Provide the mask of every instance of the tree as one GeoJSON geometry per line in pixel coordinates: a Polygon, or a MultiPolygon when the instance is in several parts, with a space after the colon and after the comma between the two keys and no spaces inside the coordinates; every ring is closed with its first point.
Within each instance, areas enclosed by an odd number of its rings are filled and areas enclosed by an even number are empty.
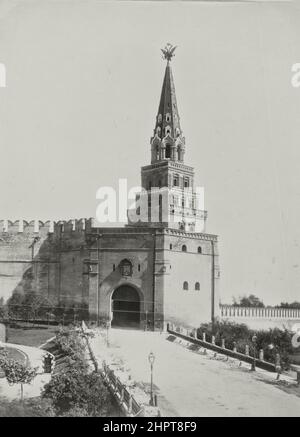
{"type": "Polygon", "coordinates": [[[240,297],[238,302],[234,297],[233,300],[233,304],[234,306],[245,307],[263,307],[265,306],[263,302],[256,296],[254,294],[250,294],[247,298],[247,296],[240,297]]]}
{"type": "Polygon", "coordinates": [[[281,302],[279,306],[276,307],[283,308],[300,309],[300,302],[296,301],[295,301],[291,303],[283,302],[281,302]]]}
{"type": "Polygon", "coordinates": [[[7,303],[9,315],[9,317],[18,319],[19,318],[25,318],[26,316],[26,309],[24,306],[24,294],[16,290],[8,300],[7,303]]]}
{"type": "Polygon", "coordinates": [[[28,384],[34,379],[37,373],[37,368],[31,368],[15,360],[11,359],[4,359],[1,364],[1,366],[5,374],[5,376],[9,384],[21,384],[21,401],[23,401],[23,385],[28,384]]]}
{"type": "Polygon", "coordinates": [[[8,318],[8,307],[5,305],[3,297],[1,298],[0,299],[0,320],[4,320],[8,318]]]}

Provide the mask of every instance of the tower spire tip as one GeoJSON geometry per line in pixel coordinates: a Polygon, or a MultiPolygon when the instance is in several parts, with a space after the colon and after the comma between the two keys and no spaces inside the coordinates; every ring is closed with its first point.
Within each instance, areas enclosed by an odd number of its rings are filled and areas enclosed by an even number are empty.
{"type": "Polygon", "coordinates": [[[168,62],[171,61],[172,57],[176,56],[175,55],[174,52],[177,47],[172,45],[173,44],[167,43],[164,49],[161,49],[163,59],[166,59],[168,62]]]}

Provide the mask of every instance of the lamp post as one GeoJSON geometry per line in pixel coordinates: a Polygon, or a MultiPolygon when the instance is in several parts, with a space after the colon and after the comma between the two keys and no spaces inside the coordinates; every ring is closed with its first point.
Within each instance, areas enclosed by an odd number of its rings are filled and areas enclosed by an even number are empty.
{"type": "Polygon", "coordinates": [[[153,352],[151,351],[148,357],[148,360],[150,364],[151,376],[150,394],[150,405],[152,406],[154,405],[153,392],[153,367],[155,359],[155,356],[153,352]]]}
{"type": "Polygon", "coordinates": [[[257,336],[255,335],[253,335],[252,339],[253,347],[253,351],[254,355],[251,367],[251,371],[255,371],[256,369],[256,348],[257,348],[256,344],[257,340],[257,336]]]}

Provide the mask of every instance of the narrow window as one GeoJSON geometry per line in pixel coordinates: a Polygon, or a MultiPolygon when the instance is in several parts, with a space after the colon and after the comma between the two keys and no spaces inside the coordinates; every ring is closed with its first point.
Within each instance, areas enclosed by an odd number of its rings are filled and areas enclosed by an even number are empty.
{"type": "Polygon", "coordinates": [[[140,273],[140,264],[138,264],[138,270],[140,273]]]}
{"type": "Polygon", "coordinates": [[[202,254],[200,253],[202,253],[202,248],[200,245],[198,248],[198,253],[202,254]]]}
{"type": "Polygon", "coordinates": [[[187,251],[187,246],[185,245],[182,246],[182,251],[185,252],[187,251]]]}
{"type": "Polygon", "coordinates": [[[170,250],[172,250],[172,244],[170,244],[170,250]]]}
{"type": "Polygon", "coordinates": [[[201,283],[197,282],[195,284],[195,290],[198,291],[200,290],[200,284],[201,283]]]}
{"type": "Polygon", "coordinates": [[[166,156],[165,154],[166,158],[170,158],[171,156],[171,147],[168,143],[166,146],[166,156]]]}
{"type": "Polygon", "coordinates": [[[113,271],[115,271],[115,264],[113,264],[113,271]]]}
{"type": "Polygon", "coordinates": [[[188,282],[186,281],[184,281],[183,286],[183,290],[188,290],[188,282]]]}

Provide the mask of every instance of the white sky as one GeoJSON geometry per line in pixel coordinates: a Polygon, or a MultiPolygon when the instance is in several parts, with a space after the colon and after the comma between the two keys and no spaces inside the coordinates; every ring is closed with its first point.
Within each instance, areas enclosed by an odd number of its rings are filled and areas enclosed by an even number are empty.
{"type": "Polygon", "coordinates": [[[0,188],[0,217],[12,219],[65,219],[95,216],[97,188],[102,185],[116,186],[119,177],[128,177],[129,186],[140,184],[140,167],[150,162],[150,139],[158,106],[165,65],[160,56],[160,48],[169,42],[179,46],[172,64],[182,128],[186,137],[186,163],[196,166],[197,184],[205,186],[208,231],[220,235],[220,246],[223,302],[230,302],[232,297],[255,292],[268,304],[276,304],[283,300],[300,300],[300,143],[300,90],[291,87],[291,65],[300,61],[300,5],[296,2],[201,2],[133,2],[71,1],[1,1],[0,6],[0,62],[5,63],[7,71],[7,88],[0,88],[0,139],[1,155],[0,188]]]}

